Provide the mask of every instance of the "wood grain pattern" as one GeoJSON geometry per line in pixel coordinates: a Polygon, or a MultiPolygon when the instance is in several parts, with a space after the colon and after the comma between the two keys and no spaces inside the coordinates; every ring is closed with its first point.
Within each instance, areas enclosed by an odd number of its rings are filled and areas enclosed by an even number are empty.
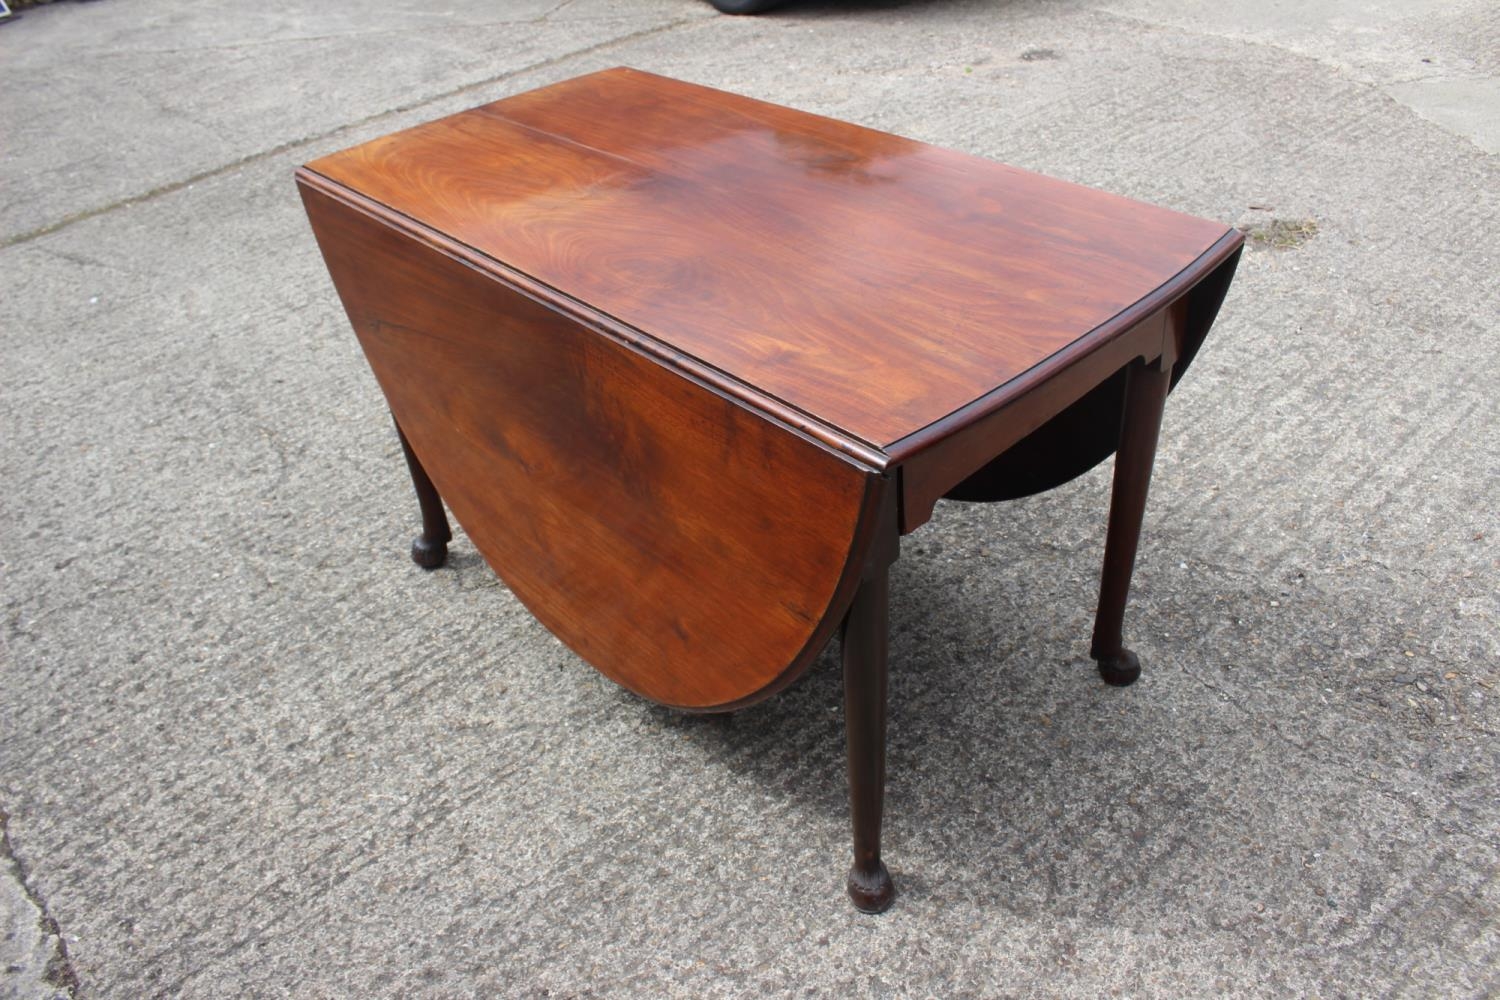
{"type": "MultiPolygon", "coordinates": [[[[957,432],[934,440],[902,464],[903,491],[902,532],[910,533],[930,518],[937,500],[953,494],[956,486],[969,485],[969,493],[960,492],[959,499],[978,500],[994,499],[972,486],[971,477],[1058,417],[1073,403],[1101,385],[1108,385],[1113,375],[1138,359],[1159,357],[1162,349],[1164,325],[1161,311],[1040,381],[1034,390],[1010,397],[1004,406],[962,423],[957,432]]],[[[1108,455],[1118,434],[1118,416],[1075,427],[1076,436],[1054,455],[1040,456],[1020,471],[1028,474],[1047,463],[1073,465],[1095,438],[1114,433],[1104,454],[1108,455]]],[[[1011,484],[1010,480],[987,484],[998,493],[1011,484]]],[[[1097,459],[1077,471],[1097,465],[1097,459]]]]}
{"type": "MultiPolygon", "coordinates": [[[[1137,305],[1154,310],[1116,334],[1098,330],[1001,388],[900,443],[903,474],[903,531],[911,531],[926,521],[939,497],[976,501],[1008,500],[1050,489],[1089,470],[1113,453],[1120,438],[1126,368],[1132,361],[1164,359],[1174,383],[1181,378],[1208,333],[1238,263],[1243,236],[1232,231],[1201,256],[1193,268],[1182,273],[1137,305]],[[1167,325],[1166,316],[1175,310],[1184,314],[1181,320],[1167,325]]],[[[1118,319],[1132,321],[1137,310],[1132,308],[1118,319]]]]}
{"type": "Polygon", "coordinates": [[[1164,400],[1208,333],[1234,271],[1243,237],[1226,227],[886,134],[631,70],[601,72],[507,99],[320,159],[297,173],[308,215],[345,308],[397,420],[425,520],[412,557],[436,567],[448,534],[440,494],[482,555],[541,622],[605,675],[645,697],[690,710],[730,709],[768,696],[800,675],[842,621],[854,858],[847,886],[856,906],[874,912],[891,904],[895,886],[881,858],[887,685],[888,570],[903,534],[925,522],[939,497],[999,500],[1058,485],[1120,448],[1092,653],[1109,683],[1133,682],[1140,662],[1123,644],[1124,614],[1164,400]]]}
{"type": "Polygon", "coordinates": [[[1212,268],[1199,259],[1229,233],[1228,227],[891,135],[632,70],[620,69],[585,76],[411,129],[313,162],[310,168],[691,356],[735,383],[759,390],[868,446],[902,454],[900,444],[982,398],[1001,407],[1004,387],[1082,338],[1119,334],[1132,307],[1185,272],[1196,280],[1212,268]]]}
{"type": "Polygon", "coordinates": [[[886,479],[522,293],[467,261],[413,240],[400,219],[375,217],[306,176],[301,187],[308,214],[338,291],[393,412],[435,485],[480,552],[538,619],[586,660],[621,685],[664,704],[693,709],[725,708],[767,696],[800,674],[836,627],[854,593],[886,479]]]}

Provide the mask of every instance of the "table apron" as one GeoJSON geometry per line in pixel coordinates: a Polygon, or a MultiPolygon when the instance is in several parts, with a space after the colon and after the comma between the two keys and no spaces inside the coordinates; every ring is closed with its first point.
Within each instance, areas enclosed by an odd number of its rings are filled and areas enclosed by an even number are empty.
{"type": "Polygon", "coordinates": [[[1176,359],[1181,329],[1184,325],[1187,296],[1182,297],[1062,368],[998,408],[907,459],[900,467],[901,495],[900,533],[907,534],[930,520],[937,500],[1136,359],[1171,365],[1176,359]]]}

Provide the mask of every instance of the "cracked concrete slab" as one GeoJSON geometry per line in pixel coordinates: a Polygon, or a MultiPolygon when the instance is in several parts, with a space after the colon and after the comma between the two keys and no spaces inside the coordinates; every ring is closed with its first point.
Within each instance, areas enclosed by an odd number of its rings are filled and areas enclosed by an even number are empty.
{"type": "Polygon", "coordinates": [[[66,947],[55,924],[26,887],[21,868],[11,853],[8,835],[2,830],[7,818],[0,811],[0,988],[6,996],[37,998],[41,1000],[64,1000],[73,994],[78,985],[67,959],[66,947]]]}
{"type": "Polygon", "coordinates": [[[1454,4],[1445,0],[1333,0],[1304,4],[1270,4],[1248,0],[1233,0],[1191,10],[1172,0],[1109,0],[1094,7],[1152,23],[1163,23],[1215,36],[1251,41],[1314,58],[1361,82],[1377,84],[1394,99],[1453,134],[1466,138],[1486,153],[1500,152],[1500,6],[1471,0],[1454,4]]]}
{"type": "Polygon", "coordinates": [[[352,4],[309,5],[283,1],[258,4],[206,4],[193,7],[96,3],[57,13],[32,9],[9,33],[6,130],[0,177],[7,198],[0,205],[0,241],[7,241],[293,143],[309,141],[347,125],[502,80],[521,71],[705,15],[689,2],[621,5],[601,0],[508,0],[504,5],[470,0],[432,7],[372,9],[352,4]]]}
{"type": "MultiPolygon", "coordinates": [[[[0,299],[0,652],[0,804],[27,889],[6,912],[39,898],[59,927],[80,996],[1305,996],[1484,997],[1500,992],[1500,624],[1495,600],[1499,301],[1491,236],[1500,213],[1500,160],[1386,94],[1423,58],[1491,75],[1471,36],[1488,12],[1462,3],[1402,19],[1395,5],[1310,4],[1297,30],[1177,3],[811,2],[756,19],[719,18],[695,0],[515,4],[515,43],[476,5],[394,16],[412,40],[360,29],[361,7],[221,9],[175,0],[49,6],[0,31],[0,51],[55,79],[56,96],[5,104],[5,179],[26,178],[36,198],[5,216],[10,232],[45,231],[0,249],[11,294],[0,299]],[[416,514],[382,404],[318,259],[289,178],[296,164],[361,139],[578,72],[622,62],[874,125],[1247,227],[1253,236],[1219,325],[1169,406],[1128,629],[1147,666],[1135,689],[1103,689],[1085,657],[1108,468],[1044,496],[996,507],[943,504],[895,566],[888,853],[902,896],[882,919],[853,914],[840,891],[846,840],[838,677],[831,651],[805,680],[766,704],[723,718],[684,717],[640,703],[591,672],[539,628],[460,537],[448,569],[422,575],[403,554],[416,514]],[[185,132],[174,158],[124,157],[109,184],[53,192],[46,181],[113,111],[112,135],[165,128],[152,104],[88,102],[118,77],[94,53],[115,43],[189,50],[228,45],[248,88],[185,86],[186,68],[140,86],[230,133],[185,132]],[[334,108],[268,111],[280,72],[305,91],[326,82],[334,108]],[[1337,22],[1368,57],[1312,52],[1321,25],[1337,22]],[[615,28],[552,34],[532,21],[608,14],[615,28]],[[289,69],[301,45],[341,52],[319,72],[289,69]],[[434,64],[461,50],[463,73],[434,64]]],[[[0,992],[47,997],[31,963],[0,992]]]]}
{"type": "Polygon", "coordinates": [[[1500,77],[1484,77],[1460,79],[1424,79],[1389,85],[1386,90],[1390,95],[1428,120],[1458,135],[1466,137],[1479,148],[1490,153],[1500,153],[1500,77]]]}

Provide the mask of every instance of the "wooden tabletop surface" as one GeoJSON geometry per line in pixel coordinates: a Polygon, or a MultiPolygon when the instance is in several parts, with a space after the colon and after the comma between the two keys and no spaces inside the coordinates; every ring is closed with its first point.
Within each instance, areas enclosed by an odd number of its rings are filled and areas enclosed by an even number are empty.
{"type": "Polygon", "coordinates": [[[1075,341],[1100,331],[1203,257],[1231,231],[1225,226],[912,140],[622,67],[518,95],[322,158],[308,169],[465,245],[873,448],[889,451],[924,428],[1000,388],[1075,341]]]}

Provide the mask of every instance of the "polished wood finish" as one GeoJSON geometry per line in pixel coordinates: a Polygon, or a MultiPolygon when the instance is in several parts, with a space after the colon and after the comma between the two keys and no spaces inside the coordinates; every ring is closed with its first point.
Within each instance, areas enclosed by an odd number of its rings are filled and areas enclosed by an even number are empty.
{"type": "Polygon", "coordinates": [[[898,538],[894,497],[882,507],[875,543],[869,552],[860,584],[844,622],[842,640],[848,770],[853,838],[853,860],[845,883],[853,904],[862,911],[874,913],[888,909],[895,896],[894,884],[881,858],[881,832],[884,800],[888,669],[889,566],[897,558],[898,538]]]}
{"type": "Polygon", "coordinates": [[[892,135],[628,69],[599,72],[429,123],[313,162],[308,168],[454,238],[705,362],[732,380],[784,401],[844,435],[884,450],[1007,384],[1094,330],[1105,334],[1124,312],[1194,266],[1228,227],[892,135]]]}
{"type": "Polygon", "coordinates": [[[411,447],[473,543],[521,601],[580,656],[621,684],[661,703],[692,709],[722,709],[768,695],[804,670],[841,619],[859,575],[878,476],[587,328],[476,268],[409,239],[392,221],[361,212],[306,184],[303,197],[327,263],[371,366],[411,447]]]}
{"type": "MultiPolygon", "coordinates": [[[[1111,377],[1135,360],[1160,354],[1165,324],[1164,313],[1157,313],[1070,364],[1060,364],[1056,373],[1028,392],[1017,392],[1002,405],[961,425],[945,437],[938,437],[902,464],[904,484],[903,532],[911,532],[930,518],[937,499],[958,493],[961,499],[986,501],[1000,498],[977,489],[973,478],[997,456],[1002,456],[1059,416],[1070,405],[1094,388],[1108,384],[1111,377]]],[[[1063,450],[1059,460],[1076,466],[1080,445],[1099,432],[1090,424],[1063,450]]],[[[999,494],[1014,481],[991,471],[989,485],[999,494]]],[[[1095,463],[1072,470],[1074,475],[1095,463]]]]}
{"type": "Polygon", "coordinates": [[[447,545],[452,538],[442,501],[425,470],[416,456],[398,422],[396,429],[405,460],[418,498],[423,527],[422,532],[413,540],[410,552],[412,560],[419,566],[428,570],[439,568],[447,561],[447,545]]]}
{"type": "Polygon", "coordinates": [[[400,429],[425,521],[413,558],[438,563],[448,540],[442,500],[513,593],[582,658],[639,695],[692,710],[729,710],[765,698],[796,678],[842,624],[854,856],[848,888],[857,906],[878,912],[895,894],[880,854],[887,682],[888,569],[903,535],[930,519],[937,499],[1003,500],[1059,485],[1120,449],[1093,652],[1107,681],[1132,680],[1139,664],[1122,644],[1122,626],[1163,400],[1198,352],[1233,276],[1243,238],[1228,227],[857,126],[633,70],[616,68],[515,96],[318,159],[297,173],[308,215],[335,284],[400,429]]]}
{"type": "Polygon", "coordinates": [[[1122,644],[1124,613],[1143,519],[1155,451],[1170,380],[1170,365],[1156,362],[1135,361],[1126,371],[1122,432],[1116,458],[1100,595],[1090,652],[1105,682],[1121,687],[1133,683],[1140,674],[1139,658],[1122,644]]]}
{"type": "Polygon", "coordinates": [[[926,520],[939,497],[988,502],[1022,497],[1054,488],[1091,469],[1115,451],[1120,435],[1125,367],[1133,360],[1167,356],[1173,385],[1183,376],[1213,323],[1238,263],[1243,238],[1233,231],[1213,245],[1193,268],[1126,313],[1145,316],[1106,339],[1096,330],[1017,380],[918,434],[920,449],[904,460],[905,492],[903,531],[912,531],[926,520]],[[1181,319],[1167,328],[1167,304],[1171,302],[1181,319]]]}

